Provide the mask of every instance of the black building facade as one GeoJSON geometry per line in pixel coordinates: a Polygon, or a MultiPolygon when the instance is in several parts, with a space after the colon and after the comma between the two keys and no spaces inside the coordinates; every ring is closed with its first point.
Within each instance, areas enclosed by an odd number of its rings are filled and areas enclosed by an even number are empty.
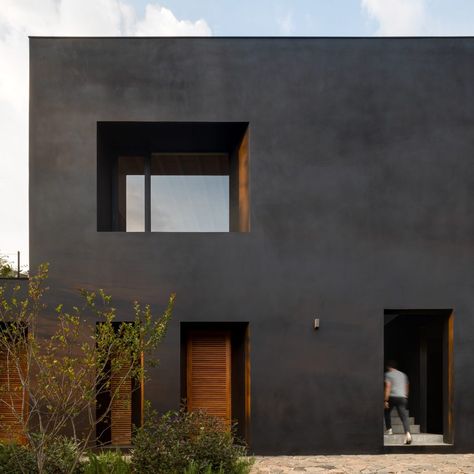
{"type": "Polygon", "coordinates": [[[77,287],[104,288],[112,297],[122,320],[128,320],[134,298],[162,310],[171,291],[178,297],[170,329],[159,351],[160,364],[145,387],[145,396],[160,411],[176,408],[184,397],[200,405],[191,370],[198,370],[199,351],[214,345],[224,364],[222,388],[228,395],[221,415],[239,420],[240,432],[256,454],[373,453],[396,448],[383,445],[383,360],[395,357],[411,381],[410,416],[420,432],[438,436],[404,449],[468,451],[474,448],[474,198],[474,39],[466,38],[30,38],[30,268],[50,261],[50,301],[75,304],[77,287]],[[206,177],[207,200],[186,199],[188,211],[199,214],[213,195],[223,207],[206,213],[208,225],[175,224],[176,210],[163,222],[157,217],[167,195],[155,202],[155,190],[171,189],[180,201],[173,209],[182,209],[187,179],[175,184],[169,177],[206,177]],[[132,226],[130,190],[137,175],[139,216],[132,226]]]}

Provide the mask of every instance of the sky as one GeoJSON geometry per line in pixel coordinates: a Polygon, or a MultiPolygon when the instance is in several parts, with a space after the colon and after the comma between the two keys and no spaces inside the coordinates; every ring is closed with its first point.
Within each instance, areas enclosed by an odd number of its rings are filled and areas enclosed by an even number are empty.
{"type": "Polygon", "coordinates": [[[20,249],[24,263],[28,261],[28,35],[41,36],[289,36],[474,36],[474,0],[189,0],[0,0],[0,254],[12,255],[20,249]]]}

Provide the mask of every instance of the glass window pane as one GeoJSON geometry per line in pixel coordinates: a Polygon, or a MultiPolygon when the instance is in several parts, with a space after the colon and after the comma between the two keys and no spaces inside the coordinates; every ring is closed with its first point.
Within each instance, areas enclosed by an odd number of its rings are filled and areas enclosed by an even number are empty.
{"type": "Polygon", "coordinates": [[[117,226],[119,231],[136,232],[141,232],[145,231],[145,194],[144,157],[124,156],[118,157],[117,192],[117,226]]]}
{"type": "Polygon", "coordinates": [[[229,175],[223,175],[183,175],[179,176],[167,175],[156,175],[151,177],[151,231],[180,232],[229,232],[229,175]]]}
{"type": "Polygon", "coordinates": [[[132,175],[128,175],[126,178],[126,232],[143,232],[145,228],[145,181],[144,176],[132,175]]]}

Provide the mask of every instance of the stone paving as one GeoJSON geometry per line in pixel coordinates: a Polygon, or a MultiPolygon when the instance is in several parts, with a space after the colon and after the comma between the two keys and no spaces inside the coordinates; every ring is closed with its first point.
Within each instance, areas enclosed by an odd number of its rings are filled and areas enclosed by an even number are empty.
{"type": "Polygon", "coordinates": [[[252,469],[251,474],[261,474],[266,473],[279,474],[300,472],[315,473],[325,472],[333,474],[361,473],[366,474],[402,474],[453,473],[474,474],[474,454],[387,454],[385,455],[350,455],[328,456],[295,456],[255,457],[255,462],[252,469]]]}

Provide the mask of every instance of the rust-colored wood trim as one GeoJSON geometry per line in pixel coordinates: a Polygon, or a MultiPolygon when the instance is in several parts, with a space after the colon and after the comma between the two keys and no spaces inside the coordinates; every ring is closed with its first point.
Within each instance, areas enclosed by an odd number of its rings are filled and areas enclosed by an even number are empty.
{"type": "MultiPolygon", "coordinates": [[[[142,427],[144,425],[144,421],[145,415],[144,416],[145,404],[145,380],[144,373],[143,371],[141,375],[140,386],[140,422],[142,427]]],[[[141,368],[144,372],[144,354],[145,353],[141,352],[140,360],[141,368]]]]}
{"type": "Polygon", "coordinates": [[[238,198],[239,220],[239,232],[250,232],[250,212],[249,171],[249,130],[248,127],[244,135],[238,151],[238,198]]]}
{"type": "Polygon", "coordinates": [[[427,362],[428,364],[427,345],[427,339],[426,328],[424,327],[420,329],[419,363],[419,375],[420,373],[419,381],[420,389],[419,387],[420,395],[420,412],[419,421],[421,432],[427,432],[427,415],[428,393],[427,362]]]}
{"type": "Polygon", "coordinates": [[[231,369],[232,365],[231,352],[232,351],[231,346],[231,336],[230,332],[225,333],[226,349],[226,364],[227,368],[226,373],[227,402],[227,419],[225,420],[229,427],[230,428],[232,421],[232,394],[231,373],[232,373],[231,369]]]}
{"type": "Polygon", "coordinates": [[[248,324],[245,333],[245,419],[244,424],[245,428],[244,432],[245,440],[249,446],[250,444],[250,431],[251,409],[251,379],[250,348],[250,328],[248,324]]]}
{"type": "Polygon", "coordinates": [[[445,341],[444,345],[445,349],[444,364],[444,383],[445,391],[444,396],[445,400],[444,405],[444,441],[451,444],[454,443],[454,312],[452,312],[448,318],[445,327],[445,341]]]}

